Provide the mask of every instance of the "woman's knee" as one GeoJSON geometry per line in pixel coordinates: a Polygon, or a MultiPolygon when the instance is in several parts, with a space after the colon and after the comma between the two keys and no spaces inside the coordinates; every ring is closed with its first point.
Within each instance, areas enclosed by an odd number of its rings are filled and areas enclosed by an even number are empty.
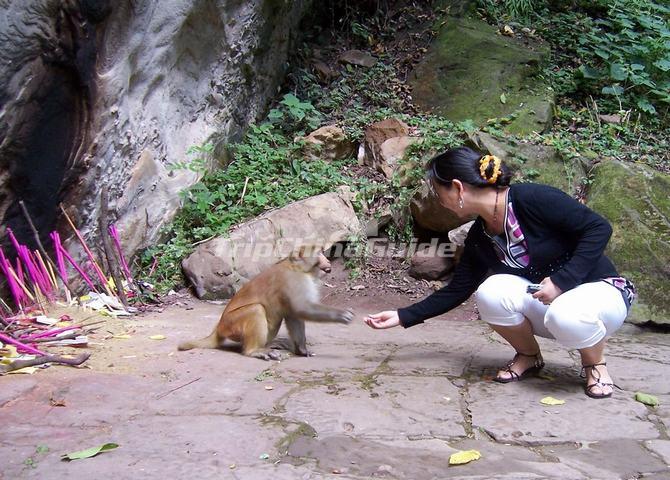
{"type": "Polygon", "coordinates": [[[567,302],[558,302],[557,299],[551,305],[545,314],[544,321],[545,326],[555,339],[568,348],[583,348],[591,346],[599,341],[607,334],[603,323],[597,315],[579,308],[579,305],[571,304],[567,302]]]}
{"type": "Polygon", "coordinates": [[[523,316],[518,300],[519,292],[522,292],[524,287],[519,282],[521,279],[512,275],[499,274],[491,276],[480,285],[475,294],[478,308],[483,321],[496,325],[507,326],[519,325],[523,320],[523,316]]]}

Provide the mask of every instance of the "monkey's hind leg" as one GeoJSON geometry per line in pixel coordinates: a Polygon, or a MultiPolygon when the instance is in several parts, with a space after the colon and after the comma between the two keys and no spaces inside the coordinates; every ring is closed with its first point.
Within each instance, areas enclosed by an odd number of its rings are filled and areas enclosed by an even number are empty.
{"type": "Polygon", "coordinates": [[[259,304],[252,304],[238,309],[229,313],[230,317],[226,320],[232,325],[237,325],[241,328],[242,352],[244,355],[265,360],[277,360],[281,359],[281,354],[274,350],[265,347],[272,339],[269,331],[267,318],[265,310],[263,306],[259,304]]]}

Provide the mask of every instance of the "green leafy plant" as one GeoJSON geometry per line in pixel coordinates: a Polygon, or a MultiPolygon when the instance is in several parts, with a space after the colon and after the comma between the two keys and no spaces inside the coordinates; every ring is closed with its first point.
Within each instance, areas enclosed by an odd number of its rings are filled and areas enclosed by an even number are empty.
{"type": "Polygon", "coordinates": [[[272,109],[268,115],[268,121],[273,124],[278,126],[286,132],[294,132],[308,128],[312,130],[317,129],[323,119],[323,115],[309,102],[302,101],[293,94],[289,93],[284,95],[277,108],[272,109]]]}
{"type": "Polygon", "coordinates": [[[300,154],[301,144],[290,139],[271,123],[252,125],[241,143],[232,146],[234,161],[225,168],[205,174],[200,182],[182,193],[183,207],[172,223],[163,232],[168,241],[151,248],[142,253],[140,262],[144,271],[153,273],[150,278],[162,292],[181,282],[180,262],[190,254],[198,243],[218,235],[225,235],[232,226],[258,215],[266,210],[281,207],[293,201],[333,190],[340,185],[356,182],[342,173],[343,162],[303,161],[300,154]]]}
{"type": "Polygon", "coordinates": [[[528,20],[534,13],[539,4],[543,4],[544,2],[533,0],[480,0],[478,3],[479,8],[485,11],[488,16],[495,19],[528,20]]]}
{"type": "Polygon", "coordinates": [[[186,153],[188,155],[197,155],[189,161],[178,162],[170,164],[168,168],[172,171],[183,169],[186,169],[194,172],[203,173],[208,170],[208,158],[210,158],[214,150],[214,145],[211,143],[207,143],[199,146],[193,146],[188,149],[186,153]]]}
{"type": "Polygon", "coordinates": [[[630,1],[608,2],[607,17],[594,20],[592,29],[580,37],[578,50],[585,62],[579,69],[580,76],[601,88],[601,94],[615,97],[622,107],[634,107],[648,114],[656,114],[658,106],[667,109],[670,104],[670,8],[654,1],[630,1]]]}

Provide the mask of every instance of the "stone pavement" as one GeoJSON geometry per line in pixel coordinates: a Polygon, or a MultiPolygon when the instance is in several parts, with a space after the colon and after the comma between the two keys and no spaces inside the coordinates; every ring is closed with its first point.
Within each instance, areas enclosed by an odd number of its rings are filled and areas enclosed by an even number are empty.
{"type": "Polygon", "coordinates": [[[498,367],[510,359],[513,353],[482,322],[472,319],[472,305],[468,303],[444,317],[410,329],[370,330],[359,318],[364,314],[409,303],[405,297],[366,296],[364,291],[328,297],[328,303],[350,306],[359,316],[352,326],[308,324],[307,333],[314,357],[267,362],[244,357],[233,351],[199,350],[177,353],[176,346],[182,339],[207,335],[218,319],[222,306],[190,300],[188,308],[173,306],[161,314],[125,321],[136,330],[129,340],[110,339],[93,346],[89,369],[53,367],[30,376],[14,375],[0,378],[0,479],[210,479],[429,479],[448,478],[471,479],[670,479],[670,368],[670,336],[627,326],[611,340],[607,360],[616,383],[624,389],[605,401],[585,397],[576,356],[550,341],[541,341],[546,367],[542,377],[505,385],[489,381],[498,367]],[[60,454],[108,442],[119,443],[119,448],[92,458],[67,463],[59,460],[60,454]],[[464,449],[478,449],[483,457],[466,465],[448,467],[449,454],[464,449]],[[657,395],[662,405],[653,409],[633,400],[637,390],[657,395]],[[563,406],[547,407],[538,401],[548,395],[567,401],[563,406]],[[156,332],[168,336],[164,341],[147,340],[156,332]],[[64,400],[65,407],[51,406],[51,399],[64,400]],[[35,452],[40,445],[49,447],[46,453],[35,452]]]}

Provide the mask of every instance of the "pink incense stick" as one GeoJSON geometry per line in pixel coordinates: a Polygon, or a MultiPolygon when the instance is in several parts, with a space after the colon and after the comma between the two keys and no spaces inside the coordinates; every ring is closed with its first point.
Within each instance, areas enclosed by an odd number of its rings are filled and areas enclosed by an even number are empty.
{"type": "MultiPolygon", "coordinates": [[[[25,283],[25,281],[22,264],[20,259],[17,255],[16,262],[16,267],[14,271],[17,275],[18,278],[21,283],[25,283]]],[[[11,267],[11,262],[10,265],[11,267]]]]}
{"type": "Polygon", "coordinates": [[[25,246],[22,246],[22,255],[23,259],[34,285],[38,287],[43,294],[48,295],[51,290],[49,284],[42,273],[37,261],[33,255],[25,246]]]}
{"type": "Polygon", "coordinates": [[[60,245],[61,252],[63,255],[83,279],[90,289],[95,292],[99,292],[98,291],[86,273],[85,273],[62,245],[60,245]]]}
{"type": "Polygon", "coordinates": [[[61,210],[74,232],[84,250],[87,255],[89,260],[93,266],[93,268],[99,279],[104,289],[112,296],[112,293],[108,286],[107,279],[95,260],[93,254],[88,246],[85,241],[82,235],[72,222],[70,218],[65,210],[61,204],[61,210]]]}
{"type": "Polygon", "coordinates": [[[26,297],[17,283],[14,277],[9,270],[12,268],[5,256],[1,248],[0,249],[0,267],[3,271],[7,280],[12,297],[17,308],[21,308],[22,301],[26,297]]]}
{"type": "Polygon", "coordinates": [[[45,281],[45,286],[47,287],[49,296],[53,292],[54,286],[53,280],[47,268],[45,263],[38,250],[33,251],[34,256],[37,266],[43,277],[45,281]]]}
{"type": "Polygon", "coordinates": [[[108,228],[109,232],[119,256],[121,265],[127,280],[130,283],[132,283],[132,276],[128,265],[124,256],[119,237],[118,232],[114,224],[110,224],[108,228]]]}
{"type": "MultiPolygon", "coordinates": [[[[43,288],[44,287],[44,283],[41,277],[41,273],[39,273],[37,267],[31,257],[29,250],[24,246],[19,243],[11,228],[7,228],[6,231],[17,253],[19,259],[23,262],[32,283],[44,293],[46,293],[43,288]]],[[[20,272],[20,264],[17,258],[17,271],[20,272]]],[[[19,273],[19,278],[23,283],[22,273],[19,273]]]]}
{"type": "Polygon", "coordinates": [[[22,337],[21,336],[21,340],[26,341],[31,341],[40,338],[48,337],[56,335],[63,332],[80,328],[82,328],[78,325],[69,326],[50,330],[49,330],[36,334],[28,336],[22,337]]]}
{"type": "Polygon", "coordinates": [[[60,273],[61,278],[65,280],[66,284],[68,281],[68,275],[63,256],[61,249],[61,245],[60,238],[58,232],[54,231],[49,235],[52,239],[54,245],[54,249],[56,254],[56,261],[58,269],[60,273]]]}
{"type": "Polygon", "coordinates": [[[20,350],[37,355],[48,355],[43,352],[10,337],[0,332],[0,341],[14,345],[20,350]]]}

